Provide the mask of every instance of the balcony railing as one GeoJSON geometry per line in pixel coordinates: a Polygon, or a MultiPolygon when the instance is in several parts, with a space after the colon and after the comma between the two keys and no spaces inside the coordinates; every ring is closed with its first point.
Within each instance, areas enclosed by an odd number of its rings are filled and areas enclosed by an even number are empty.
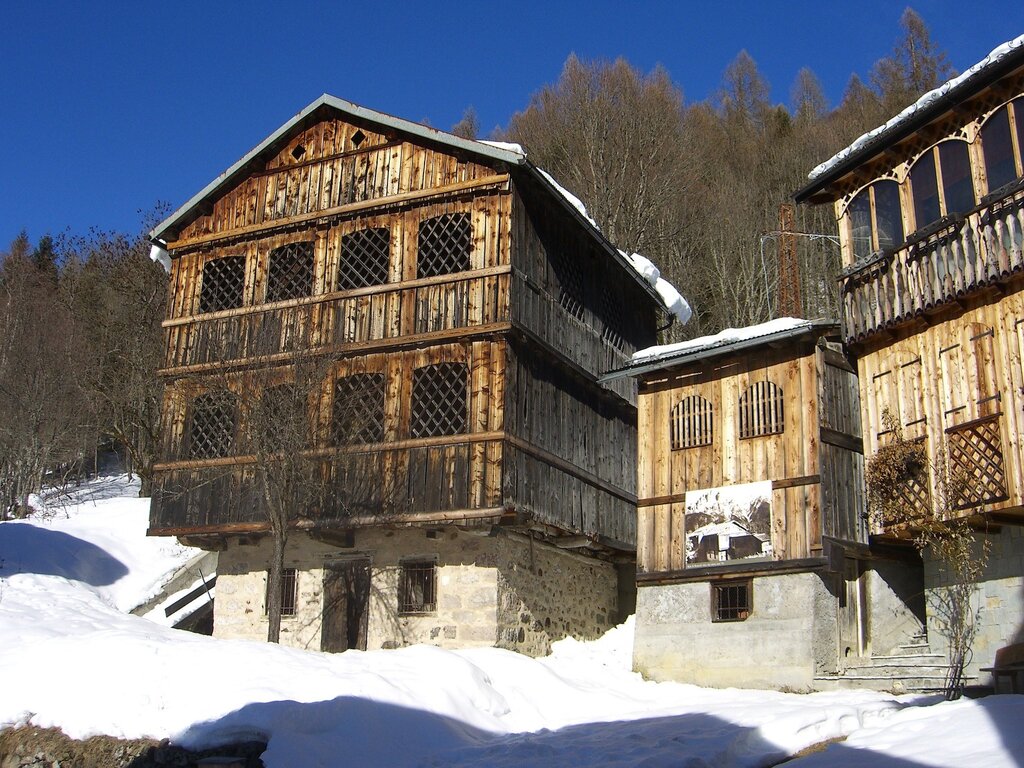
{"type": "Polygon", "coordinates": [[[165,321],[166,346],[164,369],[173,369],[267,357],[299,351],[341,347],[466,328],[472,328],[508,321],[509,266],[499,266],[460,275],[449,275],[330,294],[276,304],[247,307],[165,321]]]}
{"type": "Polygon", "coordinates": [[[978,207],[963,217],[950,217],[915,235],[897,250],[878,252],[846,269],[840,276],[843,301],[843,333],[847,343],[860,341],[956,301],[981,288],[1004,281],[1012,275],[1024,272],[1024,185],[1018,182],[1006,193],[978,207]]]}

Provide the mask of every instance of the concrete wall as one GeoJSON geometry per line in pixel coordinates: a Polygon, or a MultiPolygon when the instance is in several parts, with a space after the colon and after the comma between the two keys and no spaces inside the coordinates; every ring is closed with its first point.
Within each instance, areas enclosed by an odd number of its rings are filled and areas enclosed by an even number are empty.
{"type": "Polygon", "coordinates": [[[923,575],[921,566],[902,562],[873,560],[864,574],[867,585],[870,650],[873,655],[890,655],[897,651],[899,646],[910,642],[917,635],[923,631],[925,619],[925,602],[923,590],[923,575]]]}
{"type": "MultiPolygon", "coordinates": [[[[533,655],[546,654],[552,641],[570,635],[588,639],[599,635],[618,622],[616,568],[608,563],[567,552],[503,530],[490,536],[447,528],[434,529],[431,539],[424,529],[357,529],[353,547],[341,548],[318,542],[305,533],[294,533],[289,540],[284,567],[297,569],[298,606],[294,616],[282,618],[281,644],[319,650],[325,562],[365,557],[372,564],[367,649],[390,648],[421,642],[451,648],[498,645],[533,655]],[[399,615],[397,608],[399,561],[407,557],[437,558],[437,611],[420,615],[399,615]]],[[[227,550],[220,553],[214,628],[215,637],[265,639],[267,627],[264,604],[267,571],[271,550],[269,537],[251,541],[243,537],[230,540],[227,550]]]]}
{"type": "Polygon", "coordinates": [[[822,578],[812,572],[752,578],[752,613],[745,621],[714,623],[711,619],[711,587],[707,581],[658,586],[642,586],[638,588],[633,668],[652,680],[670,680],[720,687],[812,689],[815,672],[826,672],[836,664],[836,597],[822,578]]]}
{"type": "MultiPolygon", "coordinates": [[[[981,683],[991,683],[989,676],[979,673],[979,668],[993,665],[996,650],[1008,644],[1024,641],[1024,529],[1016,526],[1004,526],[999,534],[979,535],[979,539],[987,541],[989,548],[986,578],[978,585],[972,608],[976,613],[978,630],[973,645],[973,659],[966,669],[969,674],[979,675],[981,683]]],[[[929,645],[934,653],[947,653],[948,647],[942,627],[940,604],[941,587],[944,582],[939,564],[925,552],[924,556],[929,645]]]]}

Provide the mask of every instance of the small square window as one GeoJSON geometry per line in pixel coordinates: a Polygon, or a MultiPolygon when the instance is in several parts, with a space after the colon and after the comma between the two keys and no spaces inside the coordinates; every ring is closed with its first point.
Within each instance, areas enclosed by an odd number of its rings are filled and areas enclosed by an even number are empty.
{"type": "Polygon", "coordinates": [[[748,618],[752,610],[752,582],[747,580],[716,583],[711,585],[711,610],[713,622],[742,621],[748,618]]]}
{"type": "MultiPolygon", "coordinates": [[[[298,594],[297,591],[297,571],[293,568],[286,568],[282,570],[281,593],[281,616],[294,616],[296,612],[298,594]]],[[[269,596],[270,574],[268,570],[267,577],[267,590],[265,596],[264,610],[267,614],[269,605],[269,596]]]]}
{"type": "Polygon", "coordinates": [[[431,560],[411,560],[400,563],[400,570],[398,594],[399,614],[430,613],[436,611],[436,563],[431,560]]]}

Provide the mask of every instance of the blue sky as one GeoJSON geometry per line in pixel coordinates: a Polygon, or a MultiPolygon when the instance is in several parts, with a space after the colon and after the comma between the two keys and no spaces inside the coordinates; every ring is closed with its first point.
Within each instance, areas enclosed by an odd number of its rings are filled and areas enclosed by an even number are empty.
{"type": "MultiPolygon", "coordinates": [[[[798,69],[807,65],[820,77],[831,105],[838,101],[852,72],[865,78],[873,62],[890,52],[905,2],[768,1],[586,2],[403,2],[160,2],[5,0],[0,11],[0,136],[6,157],[0,169],[0,251],[24,228],[34,242],[45,232],[138,229],[141,214],[163,200],[177,207],[297,111],[324,92],[409,119],[448,129],[473,105],[485,135],[527,104],[531,93],[557,78],[570,52],[585,58],[625,58],[645,72],[661,63],[691,102],[714,96],[726,65],[745,48],[771,84],[773,101],[786,102],[798,69]]],[[[913,3],[958,71],[968,67],[1000,43],[1024,32],[1024,1],[917,0],[913,3]]]]}

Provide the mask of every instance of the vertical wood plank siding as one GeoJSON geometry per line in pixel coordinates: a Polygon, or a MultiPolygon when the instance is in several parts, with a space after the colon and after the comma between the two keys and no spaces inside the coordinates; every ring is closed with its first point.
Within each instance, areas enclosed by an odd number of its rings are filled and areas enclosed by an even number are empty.
{"type": "Polygon", "coordinates": [[[669,371],[647,374],[639,394],[638,569],[648,573],[679,570],[685,567],[685,504],[682,496],[688,491],[768,480],[773,481],[771,542],[774,559],[797,559],[821,554],[823,534],[855,541],[867,541],[862,521],[863,490],[858,479],[863,457],[849,446],[857,442],[857,383],[853,372],[827,362],[823,348],[806,341],[777,349],[761,348],[737,357],[720,358],[669,371]],[[675,407],[697,396],[707,403],[711,439],[706,443],[672,449],[675,407]],[[753,435],[741,435],[740,422],[754,424],[753,435]],[[766,429],[777,422],[782,431],[766,429]]]}

